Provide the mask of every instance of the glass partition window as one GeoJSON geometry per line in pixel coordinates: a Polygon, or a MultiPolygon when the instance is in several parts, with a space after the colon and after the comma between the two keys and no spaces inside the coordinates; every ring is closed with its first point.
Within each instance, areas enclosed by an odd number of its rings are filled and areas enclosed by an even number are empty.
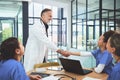
{"type": "Polygon", "coordinates": [[[75,48],[76,48],[77,42],[77,33],[76,28],[76,24],[73,25],[72,38],[72,47],[75,48]]]}
{"type": "Polygon", "coordinates": [[[19,12],[17,17],[18,19],[18,38],[22,43],[23,39],[23,20],[22,15],[23,17],[22,12],[22,5],[19,9],[19,12]]]}
{"type": "Polygon", "coordinates": [[[57,23],[58,20],[55,20],[53,19],[49,26],[48,32],[48,36],[51,41],[53,41],[57,46],[58,36],[57,38],[58,34],[57,36],[58,32],[57,23]]]}
{"type": "Polygon", "coordinates": [[[71,10],[72,14],[72,31],[71,29],[72,33],[72,48],[77,48],[76,44],[77,46],[77,0],[73,0],[71,3],[72,5],[70,6],[72,6],[71,10]]]}
{"type": "Polygon", "coordinates": [[[78,25],[78,34],[77,38],[78,36],[77,40],[78,42],[77,49],[84,50],[85,50],[86,46],[86,36],[85,38],[86,34],[86,31],[85,33],[86,28],[85,25],[86,27],[86,22],[82,21],[83,22],[79,22],[78,25]]]}
{"type": "MultiPolygon", "coordinates": [[[[71,2],[72,8],[71,6],[71,11],[72,17],[71,15],[72,21],[71,19],[72,23],[72,39],[71,37],[72,44],[72,48],[74,48],[79,51],[79,50],[90,51],[98,48],[97,45],[98,40],[100,35],[101,35],[105,32],[109,30],[118,30],[120,33],[120,4],[119,6],[120,0],[81,0],[83,1],[79,0],[72,0],[71,2]]],[[[92,65],[89,63],[88,63],[82,59],[80,58],[81,61],[90,65],[92,65]]],[[[90,60],[94,63],[91,64],[95,63],[92,58],[88,60],[90,60]]]]}
{"type": "Polygon", "coordinates": [[[116,0],[116,11],[115,9],[116,13],[116,30],[120,31],[120,4],[119,6],[120,0],[116,0]]]}
{"type": "MultiPolygon", "coordinates": [[[[67,24],[67,19],[65,17],[62,21],[62,39],[61,43],[62,41],[62,46],[65,46],[66,48],[67,44],[67,37],[66,39],[67,35],[67,26],[66,22],[67,24]]],[[[58,32],[58,34],[59,34],[59,33],[58,32]]]]}
{"type": "Polygon", "coordinates": [[[0,1],[0,42],[1,42],[7,38],[14,36],[14,37],[18,37],[18,40],[19,38],[22,43],[22,35],[23,37],[22,32],[22,2],[14,1],[0,1]]]}
{"type": "Polygon", "coordinates": [[[72,48],[74,48],[82,50],[88,50],[86,51],[92,50],[98,48],[96,47],[97,45],[97,40],[98,40],[100,35],[109,30],[116,30],[117,27],[117,30],[120,30],[119,25],[120,27],[120,14],[119,16],[120,11],[120,7],[118,3],[120,2],[119,0],[116,0],[116,2],[115,4],[115,0],[87,0],[83,1],[79,0],[74,0],[72,1],[71,2],[72,6],[71,10],[72,14],[72,41],[71,39],[72,43],[72,48]],[[103,3],[100,3],[101,2],[103,3]],[[113,5],[110,5],[111,4],[113,5]]]}
{"type": "Polygon", "coordinates": [[[1,27],[2,29],[0,35],[1,33],[1,41],[2,41],[9,37],[12,37],[13,33],[13,29],[12,31],[13,27],[13,23],[14,24],[13,20],[2,20],[1,23],[1,27]]]}
{"type": "Polygon", "coordinates": [[[86,49],[86,0],[82,1],[79,2],[79,0],[78,1],[78,3],[77,7],[78,5],[77,10],[78,8],[77,14],[76,14],[78,18],[77,19],[77,33],[78,31],[77,38],[77,46],[76,44],[77,48],[77,49],[84,50],[86,49]]]}

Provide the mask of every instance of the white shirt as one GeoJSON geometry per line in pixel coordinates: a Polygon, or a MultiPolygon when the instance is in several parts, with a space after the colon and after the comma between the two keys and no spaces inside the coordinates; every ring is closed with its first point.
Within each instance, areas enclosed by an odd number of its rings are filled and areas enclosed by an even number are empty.
{"type": "Polygon", "coordinates": [[[37,64],[42,63],[44,58],[45,54],[47,48],[51,49],[53,51],[57,51],[58,49],[56,45],[52,42],[51,42],[47,36],[46,35],[45,27],[43,23],[39,21],[40,22],[36,22],[35,25],[30,28],[29,36],[27,42],[25,50],[24,58],[24,62],[25,70],[28,71],[33,70],[34,64],[37,64]]]}

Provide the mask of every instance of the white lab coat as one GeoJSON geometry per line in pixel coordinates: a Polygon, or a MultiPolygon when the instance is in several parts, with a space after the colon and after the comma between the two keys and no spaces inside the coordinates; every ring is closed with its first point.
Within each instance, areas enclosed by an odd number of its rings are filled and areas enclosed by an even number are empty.
{"type": "Polygon", "coordinates": [[[34,26],[33,25],[30,29],[29,35],[25,49],[24,60],[24,65],[26,72],[32,70],[33,70],[34,64],[42,63],[44,59],[45,53],[47,48],[51,49],[53,51],[57,51],[58,49],[56,45],[51,41],[49,39],[46,35],[45,27],[42,21],[40,22],[41,21],[37,22],[34,26]]]}

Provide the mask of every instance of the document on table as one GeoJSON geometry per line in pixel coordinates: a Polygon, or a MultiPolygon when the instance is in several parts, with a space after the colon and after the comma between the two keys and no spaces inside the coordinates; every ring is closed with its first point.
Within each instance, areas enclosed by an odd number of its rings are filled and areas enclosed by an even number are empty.
{"type": "Polygon", "coordinates": [[[52,75],[49,76],[41,79],[44,80],[56,80],[60,79],[52,75]]]}
{"type": "Polygon", "coordinates": [[[86,77],[81,80],[102,80],[100,79],[90,77],[86,77]]]}

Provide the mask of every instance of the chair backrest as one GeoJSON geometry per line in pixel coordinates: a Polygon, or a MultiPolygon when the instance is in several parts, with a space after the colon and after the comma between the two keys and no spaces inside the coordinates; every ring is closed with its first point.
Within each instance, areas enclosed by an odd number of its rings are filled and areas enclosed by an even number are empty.
{"type": "Polygon", "coordinates": [[[57,62],[51,62],[47,63],[43,63],[37,64],[34,65],[34,69],[39,68],[52,66],[59,66],[61,65],[57,62]]]}

